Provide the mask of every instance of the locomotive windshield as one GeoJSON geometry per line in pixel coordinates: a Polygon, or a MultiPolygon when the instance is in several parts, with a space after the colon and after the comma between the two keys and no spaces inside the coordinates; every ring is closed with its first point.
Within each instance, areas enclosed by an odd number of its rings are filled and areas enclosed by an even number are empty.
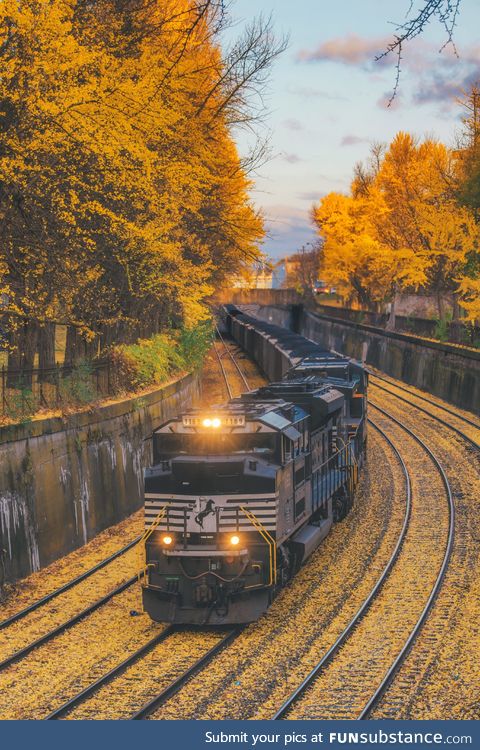
{"type": "Polygon", "coordinates": [[[268,459],[275,457],[277,446],[277,433],[237,433],[213,432],[211,433],[191,433],[187,434],[175,433],[154,435],[155,460],[162,460],[173,456],[186,455],[226,455],[244,453],[257,453],[268,459]]]}

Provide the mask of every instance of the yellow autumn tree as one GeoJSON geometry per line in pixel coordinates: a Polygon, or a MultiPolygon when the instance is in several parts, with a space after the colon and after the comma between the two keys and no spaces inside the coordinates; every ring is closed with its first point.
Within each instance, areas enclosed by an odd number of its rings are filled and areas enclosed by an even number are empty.
{"type": "Polygon", "coordinates": [[[330,280],[342,284],[365,304],[391,299],[396,289],[422,287],[438,294],[440,313],[443,292],[457,289],[457,279],[469,256],[478,246],[478,228],[470,211],[458,204],[452,191],[453,169],[452,155],[444,145],[430,140],[419,144],[408,134],[400,132],[369,171],[357,169],[350,196],[327,195],[313,211],[313,219],[325,240],[324,267],[330,280]]]}
{"type": "Polygon", "coordinates": [[[261,21],[224,56],[218,41],[225,19],[223,2],[186,0],[99,0],[95,3],[59,0],[6,0],[0,4],[0,201],[1,233],[0,266],[4,315],[10,329],[13,364],[31,364],[36,350],[52,355],[54,322],[67,323],[67,360],[95,352],[114,341],[128,341],[170,324],[195,322],[206,315],[204,300],[226,272],[257,257],[264,224],[249,200],[250,182],[242,166],[231,134],[231,124],[244,117],[248,123],[249,92],[264,80],[269,65],[283,47],[272,39],[270,23],[261,21]]]}

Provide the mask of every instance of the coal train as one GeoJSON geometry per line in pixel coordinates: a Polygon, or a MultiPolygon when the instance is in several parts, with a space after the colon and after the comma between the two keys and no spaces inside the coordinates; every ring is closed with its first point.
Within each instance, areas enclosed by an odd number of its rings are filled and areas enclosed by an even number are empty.
{"type": "Polygon", "coordinates": [[[352,505],[358,474],[365,455],[368,375],[360,363],[326,350],[300,335],[248,315],[233,306],[226,306],[222,311],[229,334],[256,361],[271,383],[207,411],[193,409],[162,425],[153,432],[153,465],[145,471],[145,508],[144,561],[142,583],[144,608],[153,620],[173,623],[222,625],[248,623],[261,617],[277,594],[331,530],[332,523],[343,519],[352,505]]]}

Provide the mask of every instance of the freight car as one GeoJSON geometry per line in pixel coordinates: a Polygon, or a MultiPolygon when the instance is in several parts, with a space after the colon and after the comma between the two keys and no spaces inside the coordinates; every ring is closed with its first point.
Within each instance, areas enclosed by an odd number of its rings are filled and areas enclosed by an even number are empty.
{"type": "Polygon", "coordinates": [[[351,506],[365,447],[366,374],[359,364],[333,354],[293,333],[242,314],[234,307],[224,310],[230,333],[257,361],[273,382],[209,411],[192,410],[160,426],[153,434],[153,465],[145,472],[145,560],[142,583],[144,608],[155,621],[195,624],[237,624],[255,621],[268,607],[272,600],[327,535],[334,521],[342,520],[351,506]]]}

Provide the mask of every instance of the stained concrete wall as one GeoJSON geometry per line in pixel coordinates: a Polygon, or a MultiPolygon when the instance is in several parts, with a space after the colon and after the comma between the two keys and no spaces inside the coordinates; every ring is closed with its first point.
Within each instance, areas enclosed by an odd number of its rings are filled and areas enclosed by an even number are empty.
{"type": "Polygon", "coordinates": [[[255,308],[262,319],[297,330],[301,334],[334,350],[363,361],[391,376],[422,389],[451,403],[476,413],[480,413],[480,351],[445,343],[426,340],[412,335],[385,331],[376,327],[333,318],[293,306],[264,306],[255,308]]]}
{"type": "Polygon", "coordinates": [[[139,508],[142,502],[143,468],[150,459],[151,443],[148,439],[154,428],[183,409],[199,397],[199,376],[190,375],[140,398],[130,399],[99,408],[90,413],[78,413],[65,418],[37,420],[25,425],[2,428],[0,432],[0,549],[3,553],[6,580],[14,580],[40,568],[85,543],[102,530],[124,518],[139,508]]]}

